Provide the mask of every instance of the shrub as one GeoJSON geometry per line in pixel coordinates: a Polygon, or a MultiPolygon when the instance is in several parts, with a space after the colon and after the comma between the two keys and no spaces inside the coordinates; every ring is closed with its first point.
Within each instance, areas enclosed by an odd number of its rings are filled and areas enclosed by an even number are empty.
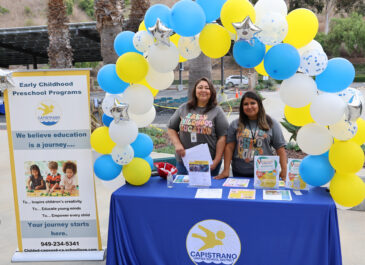
{"type": "Polygon", "coordinates": [[[5,14],[10,12],[8,9],[1,6],[0,7],[0,14],[5,14]]]}

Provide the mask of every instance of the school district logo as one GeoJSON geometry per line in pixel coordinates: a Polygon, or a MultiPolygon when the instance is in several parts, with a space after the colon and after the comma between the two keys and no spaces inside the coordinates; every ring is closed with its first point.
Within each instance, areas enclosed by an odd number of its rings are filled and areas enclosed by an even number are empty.
{"type": "Polygon", "coordinates": [[[49,100],[43,100],[37,105],[36,110],[36,116],[39,122],[44,125],[49,126],[50,126],[54,125],[58,123],[61,117],[61,110],[59,106],[53,101],[49,100]]]}
{"type": "Polygon", "coordinates": [[[203,262],[205,263],[224,264],[228,264],[232,265],[236,263],[241,253],[241,242],[235,230],[227,224],[219,220],[207,219],[199,222],[192,227],[189,232],[186,239],[186,246],[188,254],[191,259],[195,264],[203,262]]]}

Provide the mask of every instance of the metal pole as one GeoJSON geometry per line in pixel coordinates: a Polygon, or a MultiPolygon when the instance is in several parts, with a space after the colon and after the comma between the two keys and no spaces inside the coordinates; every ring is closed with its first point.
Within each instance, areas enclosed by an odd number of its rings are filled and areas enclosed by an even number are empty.
{"type": "Polygon", "coordinates": [[[33,56],[33,69],[38,69],[37,66],[37,57],[35,56],[33,56]]]}
{"type": "Polygon", "coordinates": [[[183,64],[181,61],[179,64],[179,80],[178,91],[181,91],[183,88],[182,71],[184,70],[183,65],[183,64]]]}
{"type": "Polygon", "coordinates": [[[222,56],[221,58],[221,84],[222,88],[224,84],[224,61],[222,56]]]}

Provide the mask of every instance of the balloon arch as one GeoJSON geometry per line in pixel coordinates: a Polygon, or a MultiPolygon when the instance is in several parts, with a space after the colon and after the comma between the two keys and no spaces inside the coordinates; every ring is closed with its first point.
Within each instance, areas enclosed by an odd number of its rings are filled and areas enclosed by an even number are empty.
{"type": "Polygon", "coordinates": [[[350,86],[355,76],[355,69],[349,61],[343,58],[329,59],[319,43],[313,40],[318,30],[318,21],[316,15],[310,10],[303,8],[296,9],[287,14],[287,6],[283,0],[259,0],[254,6],[247,0],[180,0],[171,9],[161,3],[151,6],[147,11],[137,33],[126,31],[122,32],[115,38],[114,47],[119,57],[116,64],[108,64],[99,70],[98,79],[100,87],[107,92],[102,104],[104,126],[96,129],[91,136],[91,145],[96,152],[103,154],[95,161],[94,168],[95,174],[104,181],[113,181],[122,173],[128,183],[135,185],[142,185],[148,181],[151,175],[152,161],[150,154],[153,148],[152,140],[148,135],[138,132],[138,128],[145,127],[152,123],[156,114],[153,104],[154,97],[161,90],[168,88],[174,81],[174,70],[179,63],[197,57],[202,53],[211,58],[222,58],[229,50],[234,39],[233,57],[240,66],[247,68],[255,68],[259,74],[283,81],[280,88],[280,96],[285,105],[285,117],[292,125],[301,126],[297,136],[297,144],[308,156],[304,158],[300,166],[300,175],[305,182],[314,186],[320,186],[330,182],[330,192],[334,200],[339,204],[346,207],[352,207],[362,202],[365,197],[365,184],[356,174],[364,165],[364,152],[360,146],[365,143],[365,121],[360,118],[364,100],[361,93],[350,86]],[[222,25],[216,23],[219,18],[222,25]]]}

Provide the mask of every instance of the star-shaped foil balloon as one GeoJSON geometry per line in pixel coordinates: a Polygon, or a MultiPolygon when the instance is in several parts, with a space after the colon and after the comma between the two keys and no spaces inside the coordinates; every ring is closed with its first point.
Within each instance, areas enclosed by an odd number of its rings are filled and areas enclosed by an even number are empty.
{"type": "Polygon", "coordinates": [[[15,83],[12,77],[12,71],[4,70],[0,69],[0,91],[3,92],[4,92],[5,89],[13,88],[16,87],[15,83]]]}
{"type": "Polygon", "coordinates": [[[252,23],[252,22],[249,16],[247,16],[242,22],[232,23],[233,27],[235,28],[237,35],[237,41],[242,40],[244,40],[250,43],[251,45],[251,40],[260,32],[262,31],[259,27],[252,23]]]}
{"type": "Polygon", "coordinates": [[[363,105],[364,103],[361,97],[358,96],[360,95],[355,94],[350,100],[347,106],[345,113],[346,118],[344,118],[348,121],[352,121],[355,122],[361,115],[363,111],[363,105]]]}
{"type": "Polygon", "coordinates": [[[157,41],[158,43],[162,43],[168,46],[170,46],[170,41],[169,37],[173,34],[173,30],[167,27],[161,22],[159,18],[157,18],[156,24],[153,26],[148,28],[148,29],[153,36],[157,41]]]}
{"type": "Polygon", "coordinates": [[[110,110],[111,113],[114,119],[115,123],[117,123],[121,120],[129,121],[129,118],[128,112],[129,104],[125,103],[121,103],[116,99],[115,98],[114,105],[110,110]]]}

